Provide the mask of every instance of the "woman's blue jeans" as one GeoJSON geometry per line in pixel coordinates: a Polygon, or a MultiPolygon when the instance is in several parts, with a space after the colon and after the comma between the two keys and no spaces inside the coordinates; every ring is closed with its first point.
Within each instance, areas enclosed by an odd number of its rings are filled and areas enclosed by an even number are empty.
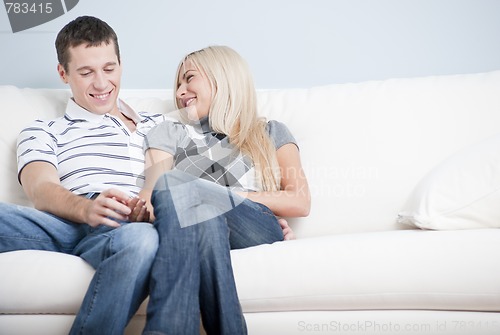
{"type": "Polygon", "coordinates": [[[79,256],[96,269],[95,273],[75,320],[70,334],[106,335],[117,334],[122,335],[127,324],[148,294],[149,274],[158,246],[158,235],[152,224],[137,222],[133,223],[123,222],[121,227],[115,229],[104,226],[100,226],[94,229],[87,225],[69,222],[50,214],[30,208],[0,202],[0,253],[19,250],[42,250],[60,252],[79,256]]]}
{"type": "Polygon", "coordinates": [[[282,230],[274,214],[265,206],[236,195],[226,188],[206,180],[199,179],[174,169],[160,177],[153,192],[152,201],[155,211],[155,226],[159,234],[160,244],[151,275],[150,298],[147,315],[147,322],[144,334],[157,334],[180,335],[199,334],[200,314],[207,334],[217,334],[238,335],[247,333],[246,326],[238,298],[230,258],[230,249],[244,248],[283,240],[282,230]]]}

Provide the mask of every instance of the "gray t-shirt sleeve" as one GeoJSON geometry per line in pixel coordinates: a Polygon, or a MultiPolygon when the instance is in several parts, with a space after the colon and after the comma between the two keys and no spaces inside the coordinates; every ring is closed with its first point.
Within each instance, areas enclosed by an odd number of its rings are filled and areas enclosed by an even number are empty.
{"type": "MultiPolygon", "coordinates": [[[[185,127],[182,123],[175,121],[167,120],[152,128],[147,134],[144,143],[144,150],[151,148],[162,150],[175,156],[177,149],[183,141],[187,134],[185,127]]],[[[285,144],[292,143],[298,147],[297,142],[286,125],[278,121],[270,120],[267,124],[267,131],[276,149],[277,150],[285,144]]]]}
{"type": "Polygon", "coordinates": [[[288,128],[285,124],[274,120],[270,120],[267,125],[267,129],[270,137],[276,149],[277,150],[285,144],[292,143],[298,147],[297,143],[295,139],[288,128]]]}
{"type": "Polygon", "coordinates": [[[151,149],[149,148],[159,149],[171,154],[175,155],[180,142],[181,142],[182,138],[186,136],[186,133],[183,125],[179,122],[171,121],[172,120],[167,120],[152,128],[146,135],[144,142],[144,150],[151,149]]]}

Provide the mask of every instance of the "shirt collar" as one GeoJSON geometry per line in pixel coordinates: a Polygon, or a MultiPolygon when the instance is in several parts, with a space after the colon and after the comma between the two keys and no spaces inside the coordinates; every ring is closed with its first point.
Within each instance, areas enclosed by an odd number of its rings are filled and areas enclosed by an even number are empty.
{"type": "MultiPolygon", "coordinates": [[[[100,123],[109,113],[103,115],[97,114],[92,113],[80,106],[71,98],[68,103],[66,109],[65,113],[65,117],[73,121],[85,121],[89,122],[100,123]]],[[[119,111],[126,116],[132,120],[137,124],[145,120],[146,118],[140,115],[130,107],[130,106],[120,99],[118,99],[117,102],[119,111]]]]}
{"type": "Polygon", "coordinates": [[[200,123],[201,130],[203,134],[210,133],[212,132],[212,130],[210,126],[208,116],[202,117],[204,118],[199,119],[199,123],[200,123]]]}
{"type": "Polygon", "coordinates": [[[227,136],[225,135],[220,133],[214,132],[210,125],[208,116],[202,117],[204,118],[199,119],[199,126],[201,129],[201,133],[204,134],[210,134],[220,140],[224,139],[227,136]]]}

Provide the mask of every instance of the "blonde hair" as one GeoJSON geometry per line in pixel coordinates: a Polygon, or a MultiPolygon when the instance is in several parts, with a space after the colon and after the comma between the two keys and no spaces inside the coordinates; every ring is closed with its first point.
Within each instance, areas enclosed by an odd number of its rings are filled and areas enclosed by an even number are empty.
{"type": "MultiPolygon", "coordinates": [[[[258,117],[256,92],[251,74],[246,62],[237,52],[227,46],[212,46],[190,53],[181,61],[177,70],[174,86],[177,89],[184,63],[188,60],[202,73],[207,77],[212,89],[212,99],[208,116],[210,126],[215,132],[227,135],[231,144],[251,158],[255,166],[257,177],[264,191],[280,190],[280,174],[276,154],[276,150],[266,130],[267,120],[258,117]]],[[[173,93],[177,109],[181,107],[179,102],[173,93]]]]}

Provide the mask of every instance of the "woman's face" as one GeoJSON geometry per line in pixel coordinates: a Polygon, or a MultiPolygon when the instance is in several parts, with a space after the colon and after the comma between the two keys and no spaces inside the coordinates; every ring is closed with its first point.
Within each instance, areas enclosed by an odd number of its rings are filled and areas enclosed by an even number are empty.
{"type": "Polygon", "coordinates": [[[181,108],[186,108],[186,110],[190,119],[199,119],[208,115],[210,106],[212,101],[212,92],[210,83],[205,74],[199,71],[189,59],[184,62],[184,63],[180,70],[177,86],[176,96],[178,104],[181,108]]]}

